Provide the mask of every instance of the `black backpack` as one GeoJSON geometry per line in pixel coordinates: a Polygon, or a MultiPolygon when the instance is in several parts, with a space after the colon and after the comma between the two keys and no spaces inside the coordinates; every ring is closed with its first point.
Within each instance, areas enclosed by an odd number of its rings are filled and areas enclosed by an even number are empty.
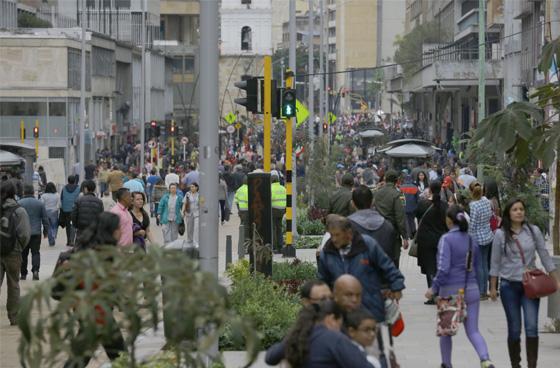
{"type": "Polygon", "coordinates": [[[20,206],[16,205],[8,208],[2,208],[2,213],[0,221],[0,255],[5,256],[9,255],[15,248],[17,240],[16,220],[16,216],[15,212],[20,206]]]}

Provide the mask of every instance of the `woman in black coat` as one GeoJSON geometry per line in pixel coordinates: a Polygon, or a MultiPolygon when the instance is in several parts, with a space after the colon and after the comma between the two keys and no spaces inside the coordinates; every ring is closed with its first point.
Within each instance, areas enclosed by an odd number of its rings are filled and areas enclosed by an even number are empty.
{"type": "MultiPolygon", "coordinates": [[[[421,272],[426,275],[428,288],[431,288],[433,279],[437,272],[437,249],[440,237],[447,232],[447,228],[445,218],[448,204],[441,200],[440,196],[441,188],[441,182],[437,181],[432,181],[429,186],[430,192],[429,197],[421,200],[418,204],[415,214],[419,221],[419,225],[417,233],[418,255],[418,264],[421,268],[421,272]]],[[[428,300],[424,304],[434,304],[434,300],[428,300]]]]}

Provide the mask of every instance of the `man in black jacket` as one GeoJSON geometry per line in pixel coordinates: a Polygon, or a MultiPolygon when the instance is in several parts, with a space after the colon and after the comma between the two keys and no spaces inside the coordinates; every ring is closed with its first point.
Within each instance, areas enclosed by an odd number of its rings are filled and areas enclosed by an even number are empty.
{"type": "Polygon", "coordinates": [[[373,198],[373,194],[369,188],[365,185],[361,185],[352,192],[352,203],[357,210],[347,218],[352,222],[353,229],[363,235],[367,235],[375,239],[388,256],[393,260],[395,260],[393,248],[394,239],[396,238],[396,233],[392,224],[382,216],[376,209],[372,208],[373,198]]]}
{"type": "Polygon", "coordinates": [[[83,191],[83,195],[76,200],[72,213],[72,220],[77,230],[77,236],[79,237],[82,231],[91,224],[97,222],[98,215],[104,211],[103,202],[95,196],[95,190],[96,186],[94,181],[90,180],[86,180],[82,185],[83,191]]]}

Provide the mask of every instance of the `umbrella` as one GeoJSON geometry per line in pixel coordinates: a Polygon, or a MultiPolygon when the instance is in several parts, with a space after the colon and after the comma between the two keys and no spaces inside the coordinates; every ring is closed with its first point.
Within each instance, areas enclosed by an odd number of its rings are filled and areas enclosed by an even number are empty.
{"type": "Polygon", "coordinates": [[[18,165],[25,160],[21,157],[8,151],[0,150],[0,164],[3,165],[18,165]]]}
{"type": "Polygon", "coordinates": [[[384,135],[384,133],[378,130],[374,129],[368,129],[370,130],[365,130],[358,133],[362,138],[367,138],[380,137],[384,135]]]}
{"type": "Polygon", "coordinates": [[[412,143],[407,143],[409,144],[404,144],[399,146],[393,147],[383,150],[385,154],[391,157],[428,157],[433,155],[434,149],[430,146],[420,145],[412,143]]]}

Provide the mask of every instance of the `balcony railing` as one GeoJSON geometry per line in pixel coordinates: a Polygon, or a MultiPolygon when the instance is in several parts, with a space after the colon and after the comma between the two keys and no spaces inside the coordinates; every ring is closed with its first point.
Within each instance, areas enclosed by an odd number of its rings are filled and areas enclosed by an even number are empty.
{"type": "MultiPolygon", "coordinates": [[[[475,61],[479,59],[479,50],[477,47],[457,45],[425,45],[424,48],[422,60],[422,67],[426,67],[436,62],[450,62],[475,61]]],[[[498,43],[486,44],[486,60],[501,60],[503,56],[503,52],[502,45],[498,43]]]]}

